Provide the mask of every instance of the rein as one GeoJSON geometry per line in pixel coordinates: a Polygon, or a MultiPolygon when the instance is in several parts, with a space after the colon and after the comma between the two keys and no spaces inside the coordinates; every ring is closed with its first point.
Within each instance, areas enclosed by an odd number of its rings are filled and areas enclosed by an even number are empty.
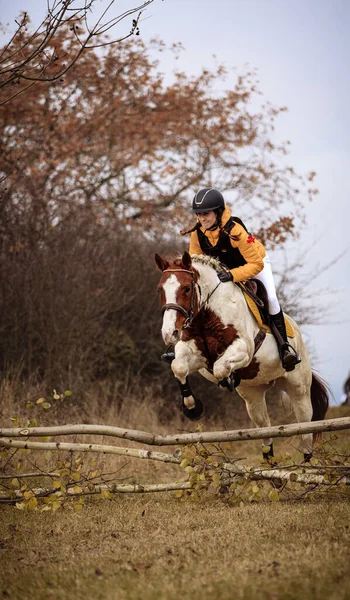
{"type": "MultiPolygon", "coordinates": [[[[194,271],[189,270],[185,269],[166,269],[162,272],[186,272],[192,274],[191,291],[191,306],[189,312],[180,305],[176,303],[168,303],[164,305],[161,309],[163,314],[166,310],[172,309],[177,311],[181,313],[186,318],[183,328],[187,328],[193,320],[194,316],[195,290],[194,271]]],[[[209,293],[207,297],[198,309],[198,312],[206,305],[210,298],[214,293],[219,286],[221,282],[220,280],[215,288],[209,293]]],[[[199,298],[199,302],[201,299],[201,290],[198,284],[199,298]]]]}

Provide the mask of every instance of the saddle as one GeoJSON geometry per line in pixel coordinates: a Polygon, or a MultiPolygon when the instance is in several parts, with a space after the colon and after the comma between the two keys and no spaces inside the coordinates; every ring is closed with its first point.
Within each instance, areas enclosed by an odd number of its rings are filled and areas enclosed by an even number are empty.
{"type": "MultiPolygon", "coordinates": [[[[268,306],[268,297],[264,284],[259,280],[252,278],[243,283],[244,282],[237,282],[236,284],[241,288],[248,306],[250,310],[256,319],[260,327],[266,331],[266,333],[272,333],[270,327],[270,320],[268,306]]],[[[284,318],[286,327],[287,336],[291,338],[295,337],[295,333],[293,328],[287,317],[284,314],[284,318]]]]}

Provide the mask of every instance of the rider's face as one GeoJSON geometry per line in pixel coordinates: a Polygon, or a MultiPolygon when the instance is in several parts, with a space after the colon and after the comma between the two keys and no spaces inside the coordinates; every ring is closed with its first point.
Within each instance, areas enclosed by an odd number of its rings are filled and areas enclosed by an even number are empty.
{"type": "Polygon", "coordinates": [[[213,210],[208,212],[202,213],[198,213],[197,216],[201,225],[202,226],[206,229],[208,229],[214,225],[216,221],[216,214],[213,210]]]}

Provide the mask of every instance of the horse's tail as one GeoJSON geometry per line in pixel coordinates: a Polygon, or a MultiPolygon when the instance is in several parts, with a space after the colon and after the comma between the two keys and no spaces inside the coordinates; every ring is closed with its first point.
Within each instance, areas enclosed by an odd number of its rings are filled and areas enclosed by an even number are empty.
{"type": "MultiPolygon", "coordinates": [[[[312,380],[310,394],[311,392],[311,401],[313,410],[312,421],[323,420],[325,417],[328,408],[329,402],[329,390],[327,384],[320,378],[315,375],[315,373],[312,373],[312,380]]],[[[315,433],[313,437],[314,441],[315,441],[321,437],[321,434],[315,433]]]]}

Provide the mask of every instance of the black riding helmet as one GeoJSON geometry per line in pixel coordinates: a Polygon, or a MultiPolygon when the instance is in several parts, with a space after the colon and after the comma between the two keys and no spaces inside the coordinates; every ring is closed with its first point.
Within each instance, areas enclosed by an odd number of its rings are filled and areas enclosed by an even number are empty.
{"type": "Polygon", "coordinates": [[[219,208],[224,209],[225,205],[224,199],[222,194],[217,190],[213,188],[204,188],[197,192],[193,199],[192,206],[192,212],[197,213],[201,213],[218,210],[219,208]]]}

